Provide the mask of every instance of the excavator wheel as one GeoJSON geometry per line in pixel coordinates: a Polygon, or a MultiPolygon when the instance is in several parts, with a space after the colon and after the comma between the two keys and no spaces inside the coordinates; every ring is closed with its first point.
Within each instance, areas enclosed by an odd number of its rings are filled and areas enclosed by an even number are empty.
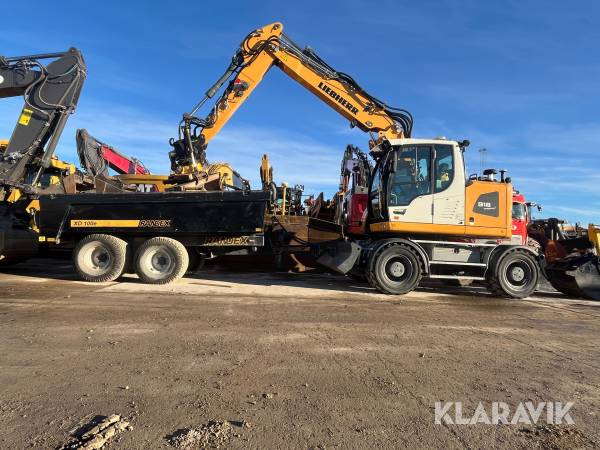
{"type": "Polygon", "coordinates": [[[86,281],[95,282],[103,282],[112,281],[118,278],[124,272],[127,261],[127,243],[121,239],[111,235],[101,234],[94,234],[87,236],[80,240],[73,251],[73,259],[74,265],[81,278],[86,281]]]}
{"type": "Polygon", "coordinates": [[[525,298],[533,294],[536,288],[539,276],[539,272],[538,263],[530,252],[521,248],[516,248],[507,251],[500,257],[492,269],[494,274],[488,279],[488,283],[493,293],[499,296],[516,299],[520,299],[525,298]]]}
{"type": "Polygon", "coordinates": [[[557,290],[570,297],[581,298],[595,300],[600,300],[600,264],[597,262],[590,261],[571,271],[566,271],[558,269],[547,268],[546,271],[550,284],[557,290]]]}
{"type": "Polygon", "coordinates": [[[181,278],[187,272],[189,265],[189,257],[187,249],[178,241],[174,239],[165,237],[154,237],[144,242],[137,250],[134,264],[136,272],[142,281],[151,284],[168,284],[181,278]]]}
{"type": "Polygon", "coordinates": [[[422,276],[422,264],[419,255],[408,246],[397,243],[386,246],[376,251],[369,259],[367,271],[367,278],[371,286],[384,293],[397,295],[404,294],[412,291],[418,286],[422,276]]]}

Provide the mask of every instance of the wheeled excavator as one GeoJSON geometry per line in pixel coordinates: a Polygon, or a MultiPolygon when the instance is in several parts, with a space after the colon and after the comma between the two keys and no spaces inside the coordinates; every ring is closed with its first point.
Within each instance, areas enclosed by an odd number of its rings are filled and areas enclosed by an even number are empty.
{"type": "MultiPolygon", "coordinates": [[[[322,100],[356,127],[369,134],[369,152],[374,161],[368,177],[359,175],[368,166],[360,156],[361,164],[348,170],[359,181],[358,194],[368,198],[363,220],[351,224],[351,236],[346,235],[348,227],[341,231],[341,238],[331,245],[319,247],[321,263],[342,273],[361,272],[373,287],[385,293],[402,294],[413,290],[424,276],[431,278],[484,280],[498,294],[514,298],[522,298],[534,293],[544,258],[527,246],[511,242],[512,183],[505,171],[487,170],[484,178],[466,174],[463,155],[470,141],[453,141],[445,138],[417,139],[412,137],[413,118],[408,111],[392,107],[368,93],[350,76],[331,67],[310,48],[301,48],[285,34],[281,23],[273,23],[251,32],[242,42],[224,73],[191,111],[182,117],[179,139],[172,141],[183,156],[180,171],[185,172],[203,155],[209,143],[260,83],[271,68],[276,67],[322,100]],[[196,117],[197,111],[224,87],[224,92],[216,99],[206,118],[196,117]]],[[[339,202],[352,208],[351,195],[339,202]]]]}

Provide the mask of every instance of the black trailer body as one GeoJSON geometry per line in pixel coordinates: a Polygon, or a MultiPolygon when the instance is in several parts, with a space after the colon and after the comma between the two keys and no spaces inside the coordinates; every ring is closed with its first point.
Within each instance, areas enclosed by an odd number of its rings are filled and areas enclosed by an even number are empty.
{"type": "Polygon", "coordinates": [[[40,196],[39,230],[41,235],[62,242],[75,240],[90,233],[107,233],[125,237],[145,237],[158,235],[175,238],[190,246],[211,245],[211,237],[213,242],[238,236],[252,236],[263,235],[264,217],[268,193],[261,191],[227,191],[225,192],[184,192],[103,194],[45,195],[40,196]]]}
{"type": "Polygon", "coordinates": [[[235,191],[191,192],[176,192],[144,193],[138,192],[109,194],[92,193],[45,195],[39,197],[40,207],[37,219],[41,240],[61,248],[74,247],[73,256],[75,266],[80,275],[88,281],[113,281],[124,272],[134,271],[146,282],[163,284],[181,277],[190,266],[194,266],[199,258],[223,254],[252,254],[259,251],[264,245],[265,214],[270,193],[266,191],[235,191]]]}

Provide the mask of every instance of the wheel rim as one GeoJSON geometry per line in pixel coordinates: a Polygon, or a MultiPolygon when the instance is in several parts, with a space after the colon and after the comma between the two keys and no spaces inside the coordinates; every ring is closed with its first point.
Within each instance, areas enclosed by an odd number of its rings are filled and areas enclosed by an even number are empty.
{"type": "Polygon", "coordinates": [[[167,252],[162,249],[152,255],[151,260],[151,270],[155,272],[162,273],[168,273],[173,263],[171,255],[167,252]]]}
{"type": "Polygon", "coordinates": [[[413,272],[413,266],[411,261],[407,258],[403,256],[391,256],[385,263],[385,274],[389,280],[395,283],[401,283],[408,279],[413,272]]]}
{"type": "Polygon", "coordinates": [[[519,260],[513,262],[507,266],[505,273],[505,279],[511,288],[518,291],[527,289],[533,278],[533,270],[526,261],[519,260]]]}
{"type": "Polygon", "coordinates": [[[146,249],[140,259],[140,265],[144,268],[147,275],[154,279],[164,279],[171,275],[176,269],[176,256],[167,246],[153,246],[146,249]]]}
{"type": "Polygon", "coordinates": [[[110,271],[114,263],[114,257],[108,248],[99,242],[90,242],[81,249],[79,256],[80,266],[90,273],[96,275],[102,275],[110,271]]]}

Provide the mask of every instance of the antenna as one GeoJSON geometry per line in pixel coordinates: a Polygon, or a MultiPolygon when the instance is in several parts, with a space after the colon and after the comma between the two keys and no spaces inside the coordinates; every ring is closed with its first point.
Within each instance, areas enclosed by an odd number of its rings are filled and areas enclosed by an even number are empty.
{"type": "Polygon", "coordinates": [[[483,174],[484,169],[486,165],[487,148],[482,148],[478,150],[478,151],[480,155],[480,174],[483,174]]]}

